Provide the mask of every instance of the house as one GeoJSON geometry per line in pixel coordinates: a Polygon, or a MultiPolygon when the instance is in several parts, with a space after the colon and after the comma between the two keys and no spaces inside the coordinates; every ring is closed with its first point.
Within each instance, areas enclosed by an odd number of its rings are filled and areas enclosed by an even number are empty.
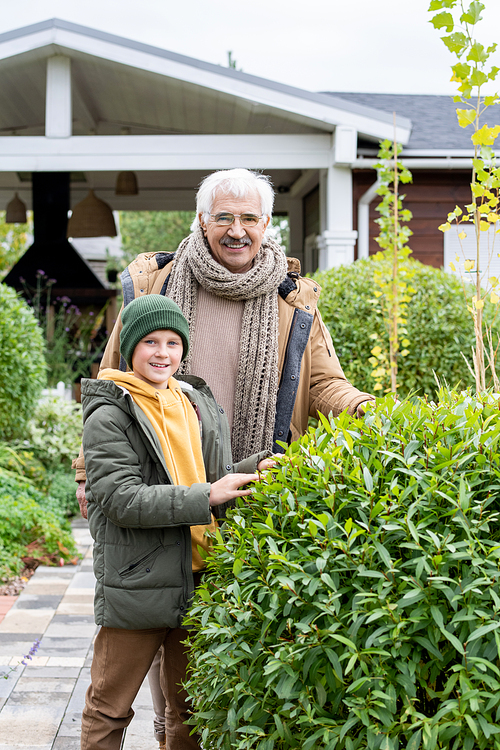
{"type": "MultiPolygon", "coordinates": [[[[0,206],[7,204],[15,192],[35,213],[35,251],[30,256],[42,258],[49,271],[52,262],[66,274],[65,285],[111,292],[66,238],[66,215],[92,190],[114,210],[194,210],[196,188],[207,173],[217,169],[245,167],[269,173],[277,192],[275,212],[290,217],[290,253],[301,259],[305,273],[365,258],[374,249],[374,190],[377,142],[395,136],[404,146],[403,156],[414,173],[414,184],[405,188],[414,215],[412,244],[416,258],[439,267],[444,261],[443,235],[436,229],[449,209],[466,200],[471,143],[454,122],[453,103],[449,98],[310,92],[54,18],[0,35],[0,206]],[[124,171],[134,172],[139,185],[139,194],[115,195],[116,176],[124,171]],[[395,130],[392,111],[397,113],[395,130]]],[[[16,268],[8,280],[16,285],[16,268]]]]}
{"type": "MultiPolygon", "coordinates": [[[[196,187],[207,173],[220,168],[245,167],[262,170],[269,174],[277,190],[276,212],[289,215],[291,253],[305,260],[305,271],[354,261],[356,237],[352,211],[352,168],[359,137],[374,144],[393,134],[392,114],[330,95],[306,91],[64,21],[55,19],[0,34],[0,205],[6,205],[15,192],[35,211],[35,246],[41,233],[45,266],[58,255],[58,267],[76,268],[74,284],[91,284],[86,270],[65,243],[65,214],[87,195],[90,187],[115,210],[193,210],[196,187]],[[115,195],[116,176],[123,171],[135,171],[139,186],[138,195],[115,195]],[[45,230],[52,232],[53,251],[48,251],[45,230]],[[43,223],[43,214],[53,210],[51,221],[43,223]]],[[[411,131],[411,121],[401,116],[397,130],[397,139],[407,144],[411,131]]]]}
{"type": "MultiPolygon", "coordinates": [[[[406,195],[404,206],[412,211],[413,217],[410,225],[413,232],[410,242],[414,257],[427,264],[448,269],[456,254],[462,254],[456,231],[444,234],[437,229],[457,204],[461,206],[471,201],[471,158],[474,154],[470,127],[463,129],[458,124],[456,110],[457,105],[450,96],[369,94],[357,93],[333,93],[334,98],[396,114],[397,121],[402,114],[411,120],[412,126],[410,137],[399,157],[413,173],[413,184],[401,185],[401,192],[406,195]]],[[[378,233],[376,208],[377,202],[373,187],[376,180],[373,166],[377,161],[375,144],[358,137],[357,158],[351,163],[353,178],[353,226],[358,232],[356,257],[367,257],[379,248],[374,239],[378,233]]],[[[500,123],[500,104],[488,108],[481,122],[487,122],[490,127],[500,123]]],[[[475,238],[471,230],[462,244],[464,255],[472,258],[476,257],[475,238]]],[[[500,272],[496,254],[490,271],[500,272]]]]}

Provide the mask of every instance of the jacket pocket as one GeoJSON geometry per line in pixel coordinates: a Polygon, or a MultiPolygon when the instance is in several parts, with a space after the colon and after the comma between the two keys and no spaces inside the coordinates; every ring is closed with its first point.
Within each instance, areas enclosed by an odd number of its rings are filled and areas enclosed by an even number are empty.
{"type": "Polygon", "coordinates": [[[126,567],[118,571],[119,575],[123,578],[138,572],[149,573],[154,564],[156,558],[160,555],[164,548],[163,545],[158,545],[155,549],[139,559],[132,562],[126,567]]]}

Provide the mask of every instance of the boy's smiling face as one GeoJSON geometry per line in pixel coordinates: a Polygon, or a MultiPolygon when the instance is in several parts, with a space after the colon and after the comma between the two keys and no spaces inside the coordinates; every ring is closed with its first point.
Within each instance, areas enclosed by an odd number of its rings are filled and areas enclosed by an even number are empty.
{"type": "Polygon", "coordinates": [[[167,389],[168,380],[177,370],[181,362],[183,351],[183,341],[179,334],[171,330],[161,329],[152,332],[139,341],[132,356],[132,368],[135,376],[144,382],[157,389],[167,389]]]}

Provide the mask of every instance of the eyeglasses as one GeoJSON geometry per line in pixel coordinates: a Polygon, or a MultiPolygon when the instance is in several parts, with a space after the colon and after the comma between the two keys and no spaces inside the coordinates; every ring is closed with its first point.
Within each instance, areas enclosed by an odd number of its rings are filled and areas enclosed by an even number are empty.
{"type": "Polygon", "coordinates": [[[257,225],[262,218],[262,216],[258,216],[253,214],[247,213],[239,215],[235,215],[227,212],[223,212],[215,215],[210,214],[211,217],[218,226],[229,226],[233,224],[236,218],[239,218],[242,226],[247,227],[253,227],[257,225]]]}

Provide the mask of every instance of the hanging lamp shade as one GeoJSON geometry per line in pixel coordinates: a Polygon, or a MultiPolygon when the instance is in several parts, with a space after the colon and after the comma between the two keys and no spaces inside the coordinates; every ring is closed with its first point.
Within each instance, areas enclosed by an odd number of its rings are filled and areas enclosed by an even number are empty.
{"type": "Polygon", "coordinates": [[[88,196],[74,207],[71,218],[69,219],[67,229],[67,237],[113,237],[117,235],[116,227],[111,207],[105,202],[95,196],[94,191],[90,190],[88,196]]]}
{"type": "Polygon", "coordinates": [[[132,171],[123,171],[118,174],[116,182],[115,191],[115,195],[137,195],[139,192],[136,174],[132,171]]]}
{"type": "Polygon", "coordinates": [[[12,199],[8,204],[6,208],[6,212],[5,223],[27,223],[26,205],[19,197],[17,191],[12,199]]]}

